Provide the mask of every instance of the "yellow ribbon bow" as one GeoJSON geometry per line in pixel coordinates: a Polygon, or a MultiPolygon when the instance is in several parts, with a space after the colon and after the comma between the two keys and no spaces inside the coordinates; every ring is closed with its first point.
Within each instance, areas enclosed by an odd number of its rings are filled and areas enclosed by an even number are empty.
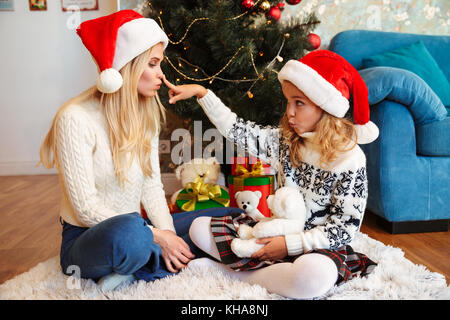
{"type": "Polygon", "coordinates": [[[252,164],[250,172],[244,165],[240,164],[237,164],[236,167],[235,171],[237,175],[241,178],[251,177],[255,177],[264,176],[264,168],[262,163],[258,160],[255,164],[252,164]]]}
{"type": "Polygon", "coordinates": [[[191,211],[195,210],[195,206],[197,202],[204,202],[210,200],[217,202],[223,206],[228,207],[231,199],[221,198],[220,197],[222,193],[221,189],[219,185],[209,184],[205,184],[202,178],[197,177],[194,182],[188,183],[185,189],[187,193],[178,195],[177,200],[190,200],[181,206],[182,211],[191,211]]]}

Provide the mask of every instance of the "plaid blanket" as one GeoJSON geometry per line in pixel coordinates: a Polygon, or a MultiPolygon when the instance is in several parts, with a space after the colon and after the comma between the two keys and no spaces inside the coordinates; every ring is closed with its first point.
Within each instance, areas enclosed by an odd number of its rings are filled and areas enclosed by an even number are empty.
{"type": "MultiPolygon", "coordinates": [[[[237,230],[240,224],[246,224],[253,226],[257,223],[247,215],[238,213],[221,217],[211,217],[211,229],[221,258],[221,262],[227,265],[231,268],[237,271],[253,270],[277,263],[284,262],[292,262],[300,256],[288,256],[281,260],[273,261],[262,261],[250,258],[240,258],[234,254],[231,248],[231,243],[233,239],[238,237],[237,230]]],[[[355,252],[351,246],[345,245],[336,250],[320,249],[311,250],[302,254],[317,253],[325,255],[332,259],[336,265],[338,270],[338,278],[337,283],[338,285],[347,281],[356,276],[365,276],[372,272],[374,268],[377,264],[361,253],[355,252]]]]}

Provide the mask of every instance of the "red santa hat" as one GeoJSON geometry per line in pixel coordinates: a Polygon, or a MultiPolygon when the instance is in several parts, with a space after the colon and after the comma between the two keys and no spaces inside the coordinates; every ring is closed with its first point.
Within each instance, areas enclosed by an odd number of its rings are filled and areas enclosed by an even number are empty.
{"type": "Polygon", "coordinates": [[[87,48],[96,62],[100,70],[100,74],[97,80],[97,86],[99,90],[104,93],[113,93],[120,89],[123,83],[123,79],[119,71],[124,65],[148,49],[160,42],[164,43],[164,49],[167,47],[168,39],[166,35],[154,20],[147,18],[132,10],[122,10],[112,14],[83,22],[76,30],[86,48],[87,48]]]}
{"type": "Polygon", "coordinates": [[[349,108],[349,99],[351,95],[353,99],[353,116],[359,144],[364,144],[372,142],[378,137],[379,131],[377,126],[369,120],[370,112],[369,113],[368,90],[363,80],[355,68],[341,56],[333,52],[326,50],[316,50],[308,54],[299,60],[291,60],[286,63],[278,74],[278,78],[281,83],[285,80],[288,80],[304,93],[308,98],[318,106],[327,112],[339,118],[344,117],[349,108]]]}

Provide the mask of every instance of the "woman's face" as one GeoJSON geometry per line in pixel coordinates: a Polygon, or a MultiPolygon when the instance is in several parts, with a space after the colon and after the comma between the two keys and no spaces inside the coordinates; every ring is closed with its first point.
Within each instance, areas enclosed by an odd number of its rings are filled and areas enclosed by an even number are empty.
{"type": "Polygon", "coordinates": [[[152,47],[150,59],[147,66],[142,74],[138,83],[137,89],[140,94],[146,97],[154,97],[159,89],[162,83],[163,74],[160,65],[163,59],[163,55],[164,51],[163,43],[159,43],[152,47]]]}
{"type": "Polygon", "coordinates": [[[308,98],[294,85],[288,81],[283,81],[282,88],[283,93],[287,100],[286,116],[288,117],[289,125],[298,135],[300,135],[306,132],[310,132],[314,131],[317,124],[321,118],[324,111],[308,98]]]}

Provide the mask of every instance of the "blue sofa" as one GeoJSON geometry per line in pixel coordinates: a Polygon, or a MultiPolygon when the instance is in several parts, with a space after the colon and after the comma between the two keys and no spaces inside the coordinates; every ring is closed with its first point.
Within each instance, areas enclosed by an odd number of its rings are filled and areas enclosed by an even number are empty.
{"type": "Polygon", "coordinates": [[[426,232],[447,230],[450,216],[450,109],[444,105],[423,79],[408,70],[389,67],[375,67],[363,69],[362,59],[399,48],[421,40],[448,80],[450,76],[450,37],[358,30],[348,30],[335,35],[330,44],[329,50],[336,52],[346,59],[359,71],[369,90],[370,118],[379,128],[380,134],[376,141],[370,144],[361,146],[366,155],[369,186],[369,194],[367,210],[382,218],[383,223],[390,233],[426,232]]]}

